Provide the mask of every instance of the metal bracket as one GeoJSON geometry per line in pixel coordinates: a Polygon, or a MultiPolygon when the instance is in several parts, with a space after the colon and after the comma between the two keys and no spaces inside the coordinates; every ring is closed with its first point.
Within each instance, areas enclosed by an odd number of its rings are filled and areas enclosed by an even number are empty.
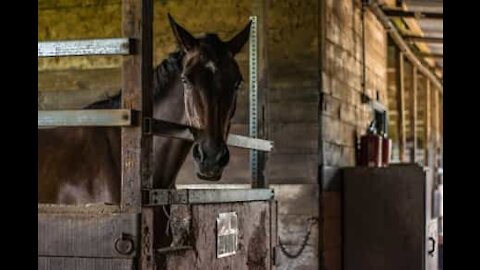
{"type": "Polygon", "coordinates": [[[149,190],[145,189],[143,196],[144,200],[142,205],[146,206],[156,206],[178,204],[195,204],[218,203],[236,202],[257,201],[263,201],[272,200],[274,197],[274,193],[272,189],[228,189],[224,190],[220,189],[180,189],[182,190],[154,189],[149,190]]]}
{"type": "Polygon", "coordinates": [[[146,135],[151,135],[153,134],[152,127],[152,118],[148,117],[146,118],[144,118],[143,125],[143,133],[146,135]]]}

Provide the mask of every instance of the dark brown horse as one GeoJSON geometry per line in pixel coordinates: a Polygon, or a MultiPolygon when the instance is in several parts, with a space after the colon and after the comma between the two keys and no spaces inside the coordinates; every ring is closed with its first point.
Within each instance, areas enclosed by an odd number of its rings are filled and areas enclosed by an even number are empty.
{"type": "MultiPolygon", "coordinates": [[[[226,142],[230,127],[230,121],[235,111],[237,91],[242,81],[240,70],[234,58],[248,40],[250,27],[250,23],[238,34],[227,42],[222,42],[216,34],[209,34],[196,38],[178,24],[169,16],[170,24],[180,48],[178,52],[173,53],[154,69],[154,118],[168,121],[187,124],[196,128],[194,134],[194,142],[155,136],[154,143],[154,188],[173,188],[176,176],[193,144],[193,156],[195,161],[197,177],[203,180],[218,181],[221,177],[224,167],[229,163],[229,153],[226,142]]],[[[38,130],[38,178],[39,202],[46,203],[78,204],[89,203],[120,203],[120,161],[120,130],[116,128],[58,128],[47,130],[38,130]]],[[[85,109],[119,108],[120,95],[112,98],[89,105],[85,109]]]]}

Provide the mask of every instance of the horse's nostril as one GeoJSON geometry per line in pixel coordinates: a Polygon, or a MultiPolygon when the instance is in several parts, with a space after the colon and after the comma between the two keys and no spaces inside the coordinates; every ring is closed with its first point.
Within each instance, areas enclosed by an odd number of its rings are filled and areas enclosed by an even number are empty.
{"type": "Polygon", "coordinates": [[[229,159],[229,152],[227,147],[225,146],[220,153],[220,154],[217,158],[217,160],[220,166],[224,166],[228,163],[229,159]]]}
{"type": "Polygon", "coordinates": [[[201,151],[201,147],[200,144],[195,144],[193,150],[193,152],[194,158],[198,159],[201,162],[205,161],[204,160],[204,154],[202,150],[201,151]]]}

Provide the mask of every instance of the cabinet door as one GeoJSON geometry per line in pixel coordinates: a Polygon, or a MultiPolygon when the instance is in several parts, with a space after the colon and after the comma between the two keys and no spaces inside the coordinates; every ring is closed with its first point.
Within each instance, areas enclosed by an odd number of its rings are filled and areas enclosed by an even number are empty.
{"type": "Polygon", "coordinates": [[[343,182],[344,194],[344,270],[423,270],[425,266],[424,259],[426,232],[426,188],[426,175],[424,169],[415,165],[404,165],[385,168],[357,168],[345,169],[343,182]]]}
{"type": "Polygon", "coordinates": [[[438,219],[432,219],[428,222],[427,226],[427,230],[426,249],[425,247],[426,253],[426,270],[438,270],[438,219]]]}

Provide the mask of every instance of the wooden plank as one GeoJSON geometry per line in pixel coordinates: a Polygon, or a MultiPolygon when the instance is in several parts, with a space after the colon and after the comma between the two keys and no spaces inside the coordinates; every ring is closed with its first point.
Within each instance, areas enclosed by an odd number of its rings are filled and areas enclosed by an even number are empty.
{"type": "Polygon", "coordinates": [[[430,148],[431,142],[431,83],[429,79],[428,78],[424,81],[426,82],[425,92],[426,90],[425,97],[424,126],[424,137],[425,135],[424,142],[424,166],[429,166],[430,162],[431,146],[430,148]]]}
{"type": "MultiPolygon", "coordinates": [[[[166,253],[166,266],[164,269],[174,270],[189,269],[234,269],[238,270],[257,269],[271,270],[270,227],[270,205],[268,201],[258,201],[260,202],[236,203],[208,204],[194,205],[191,206],[191,218],[193,231],[191,229],[188,239],[196,239],[193,241],[193,249],[178,252],[166,253]],[[238,246],[240,247],[235,255],[217,259],[215,252],[217,244],[217,240],[215,236],[216,221],[219,213],[225,213],[228,212],[236,212],[238,219],[238,228],[241,234],[238,240],[238,246]]],[[[182,217],[172,216],[173,221],[182,217]]]]}
{"type": "MultiPolygon", "coordinates": [[[[122,77],[122,108],[134,110],[141,112],[139,117],[142,122],[145,117],[152,117],[153,108],[152,89],[152,76],[153,72],[152,61],[152,36],[153,4],[151,0],[122,0],[122,35],[136,39],[138,50],[135,55],[130,55],[123,58],[122,77]]],[[[152,136],[143,133],[143,124],[136,127],[126,128],[122,128],[122,191],[121,206],[123,210],[137,212],[141,211],[141,187],[152,187],[151,171],[152,157],[152,147],[153,143],[152,136]]]]}
{"type": "MultiPolygon", "coordinates": [[[[153,23],[153,0],[122,0],[122,35],[137,39],[138,54],[125,57],[123,61],[122,72],[122,107],[134,110],[141,111],[140,118],[143,124],[144,118],[152,118],[153,112],[153,23]]],[[[154,253],[153,231],[157,224],[152,211],[142,207],[142,199],[141,188],[149,189],[154,188],[153,177],[153,136],[144,132],[144,125],[132,128],[122,128],[121,134],[122,146],[122,163],[121,174],[122,178],[121,193],[121,207],[124,211],[137,213],[142,212],[141,250],[138,267],[142,270],[151,270],[156,269],[154,253]]]]}
{"type": "Polygon", "coordinates": [[[39,92],[62,91],[68,92],[77,91],[96,91],[102,94],[101,92],[109,92],[116,91],[115,94],[118,94],[121,88],[121,68],[96,68],[94,69],[84,69],[80,70],[76,69],[74,70],[70,69],[66,70],[50,70],[38,71],[38,88],[39,92]]]}
{"type": "Polygon", "coordinates": [[[318,217],[319,215],[319,204],[320,200],[319,195],[319,184],[271,184],[270,187],[274,189],[275,194],[275,198],[278,202],[279,205],[278,212],[279,215],[305,215],[309,216],[318,217]]]}
{"type": "Polygon", "coordinates": [[[134,214],[76,214],[66,213],[56,214],[38,213],[38,256],[50,256],[112,258],[132,258],[138,253],[138,215],[134,214]],[[115,247],[115,243],[123,234],[126,234],[133,244],[133,250],[124,254],[117,251],[115,247]]]}
{"type": "Polygon", "coordinates": [[[129,55],[133,50],[134,41],[127,38],[110,38],[108,39],[73,40],[63,41],[50,41],[38,42],[38,57],[49,57],[72,56],[82,56],[105,55],[129,55]]]}
{"type": "Polygon", "coordinates": [[[271,184],[286,184],[290,183],[303,184],[310,184],[317,183],[318,171],[318,154],[289,154],[271,153],[268,158],[267,171],[269,179],[271,184]],[[286,169],[287,165],[289,169],[286,169]]]}
{"type": "Polygon", "coordinates": [[[417,127],[418,123],[417,122],[417,100],[418,80],[418,76],[417,69],[414,65],[412,70],[413,72],[412,76],[413,80],[412,89],[410,99],[411,103],[410,108],[410,116],[411,130],[410,128],[411,133],[410,135],[413,143],[412,145],[412,149],[410,152],[411,156],[410,158],[411,162],[415,163],[416,162],[417,150],[417,131],[418,133],[417,127]]]}
{"type": "Polygon", "coordinates": [[[89,127],[100,126],[130,126],[134,124],[134,120],[133,111],[126,109],[104,109],[100,110],[58,110],[38,111],[38,127],[44,127],[48,128],[57,127],[76,127],[85,126],[89,127]]]}
{"type": "Polygon", "coordinates": [[[396,59],[397,71],[396,83],[397,89],[397,108],[399,116],[398,121],[399,148],[400,162],[406,162],[406,156],[405,158],[406,148],[406,142],[405,125],[406,121],[405,116],[405,95],[404,64],[404,57],[402,52],[397,49],[396,59]]]}
{"type": "Polygon", "coordinates": [[[109,205],[103,204],[97,203],[99,204],[93,203],[95,204],[77,205],[49,204],[38,204],[38,213],[45,214],[97,214],[95,215],[102,214],[111,214],[120,213],[120,207],[117,205],[109,205]]]}
{"type": "Polygon", "coordinates": [[[433,120],[433,152],[434,170],[438,169],[439,159],[440,137],[440,120],[439,95],[438,91],[434,91],[430,94],[434,95],[432,97],[433,108],[432,106],[433,120]]]}
{"type": "Polygon", "coordinates": [[[120,88],[113,89],[102,89],[92,90],[70,91],[38,91],[38,110],[72,110],[85,108],[87,106],[101,100],[105,100],[113,96],[114,96],[120,92],[120,88]]]}
{"type": "Polygon", "coordinates": [[[134,260],[130,259],[108,258],[89,258],[67,257],[46,257],[38,256],[38,270],[86,270],[84,269],[93,270],[130,270],[134,269],[134,260]]]}
{"type": "Polygon", "coordinates": [[[319,125],[313,125],[310,123],[291,123],[287,124],[277,123],[270,123],[270,130],[271,133],[270,138],[276,143],[275,153],[290,154],[297,154],[301,153],[306,154],[312,154],[317,153],[318,145],[319,125]]]}

